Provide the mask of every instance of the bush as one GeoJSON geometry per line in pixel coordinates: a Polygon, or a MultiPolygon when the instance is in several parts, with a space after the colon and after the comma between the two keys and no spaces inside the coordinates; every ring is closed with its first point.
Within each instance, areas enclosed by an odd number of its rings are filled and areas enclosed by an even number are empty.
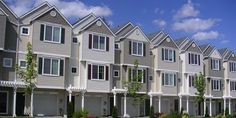
{"type": "Polygon", "coordinates": [[[73,103],[71,102],[69,102],[67,108],[67,117],[70,118],[72,117],[74,111],[73,110],[73,103]]]}
{"type": "Polygon", "coordinates": [[[182,118],[189,118],[189,115],[187,113],[183,113],[182,116],[182,118]]]}
{"type": "Polygon", "coordinates": [[[84,109],[85,110],[79,110],[74,113],[72,118],[87,118],[89,112],[88,111],[84,109]]]}
{"type": "Polygon", "coordinates": [[[112,111],[112,118],[117,118],[118,117],[117,108],[116,106],[113,106],[112,111]]]}
{"type": "Polygon", "coordinates": [[[168,117],[166,118],[179,118],[179,116],[178,112],[172,112],[166,116],[168,117]]]}
{"type": "Polygon", "coordinates": [[[151,118],[155,118],[154,113],[154,107],[152,106],[151,105],[150,110],[149,117],[151,118]]]}

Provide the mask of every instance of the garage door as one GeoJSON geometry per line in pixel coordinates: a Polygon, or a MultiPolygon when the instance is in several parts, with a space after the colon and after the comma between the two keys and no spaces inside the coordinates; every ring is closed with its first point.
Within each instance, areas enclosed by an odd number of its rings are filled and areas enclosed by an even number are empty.
{"type": "Polygon", "coordinates": [[[50,116],[57,115],[57,94],[35,94],[34,97],[34,115],[39,115],[50,116]]]}
{"type": "Polygon", "coordinates": [[[86,97],[85,100],[85,110],[86,108],[89,112],[89,115],[96,116],[101,116],[102,115],[101,112],[101,97],[86,97]]]}

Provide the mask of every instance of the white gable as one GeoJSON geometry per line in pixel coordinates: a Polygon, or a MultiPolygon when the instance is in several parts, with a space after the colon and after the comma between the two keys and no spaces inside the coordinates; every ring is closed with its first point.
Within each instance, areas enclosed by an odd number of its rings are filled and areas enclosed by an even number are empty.
{"type": "Polygon", "coordinates": [[[148,40],[141,30],[138,28],[137,28],[131,32],[127,37],[129,39],[138,40],[139,41],[148,42],[148,40]]]}
{"type": "Polygon", "coordinates": [[[88,24],[92,22],[92,21],[96,19],[96,17],[92,15],[89,16],[89,17],[82,21],[78,21],[80,22],[77,26],[77,23],[73,30],[74,33],[76,34],[84,27],[88,24]]]}
{"type": "Polygon", "coordinates": [[[221,59],[221,56],[219,52],[217,51],[219,50],[214,49],[214,50],[210,56],[210,57],[214,58],[221,59]]]}

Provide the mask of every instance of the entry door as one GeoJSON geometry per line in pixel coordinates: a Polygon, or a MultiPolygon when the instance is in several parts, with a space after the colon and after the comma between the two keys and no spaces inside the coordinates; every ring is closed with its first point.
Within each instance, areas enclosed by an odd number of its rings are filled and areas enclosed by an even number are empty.
{"type": "Polygon", "coordinates": [[[20,92],[18,92],[16,98],[16,114],[17,116],[21,116],[24,115],[24,110],[25,102],[25,98],[24,93],[20,92]]]}
{"type": "Polygon", "coordinates": [[[147,99],[145,101],[145,116],[149,116],[150,110],[150,101],[151,100],[147,99]]]}
{"type": "Polygon", "coordinates": [[[175,112],[179,112],[179,101],[180,100],[176,99],[174,101],[174,110],[175,112]]]}
{"type": "Polygon", "coordinates": [[[108,115],[112,115],[112,110],[114,102],[114,98],[112,97],[110,97],[110,114],[108,115]]]}

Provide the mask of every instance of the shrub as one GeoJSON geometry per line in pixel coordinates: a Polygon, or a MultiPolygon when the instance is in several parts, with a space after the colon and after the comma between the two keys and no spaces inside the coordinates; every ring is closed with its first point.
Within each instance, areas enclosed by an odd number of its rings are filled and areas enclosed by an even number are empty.
{"type": "Polygon", "coordinates": [[[189,115],[187,113],[183,113],[182,116],[182,118],[189,118],[189,115]]]}
{"type": "Polygon", "coordinates": [[[88,111],[84,109],[85,110],[79,110],[74,113],[72,118],[87,118],[89,112],[88,111]]]}
{"type": "Polygon", "coordinates": [[[112,118],[117,118],[118,117],[117,108],[116,106],[113,106],[112,111],[112,118]]]}
{"type": "Polygon", "coordinates": [[[67,108],[67,117],[70,118],[72,117],[74,111],[73,110],[73,103],[71,102],[69,102],[67,108]]]}
{"type": "Polygon", "coordinates": [[[179,116],[178,112],[172,112],[166,116],[168,117],[166,118],[179,118],[179,116]]]}
{"type": "Polygon", "coordinates": [[[154,107],[152,106],[151,105],[150,110],[149,116],[150,115],[149,117],[151,118],[155,118],[154,113],[154,107]]]}
{"type": "Polygon", "coordinates": [[[223,118],[225,117],[221,114],[219,114],[214,118],[223,118]]]}

